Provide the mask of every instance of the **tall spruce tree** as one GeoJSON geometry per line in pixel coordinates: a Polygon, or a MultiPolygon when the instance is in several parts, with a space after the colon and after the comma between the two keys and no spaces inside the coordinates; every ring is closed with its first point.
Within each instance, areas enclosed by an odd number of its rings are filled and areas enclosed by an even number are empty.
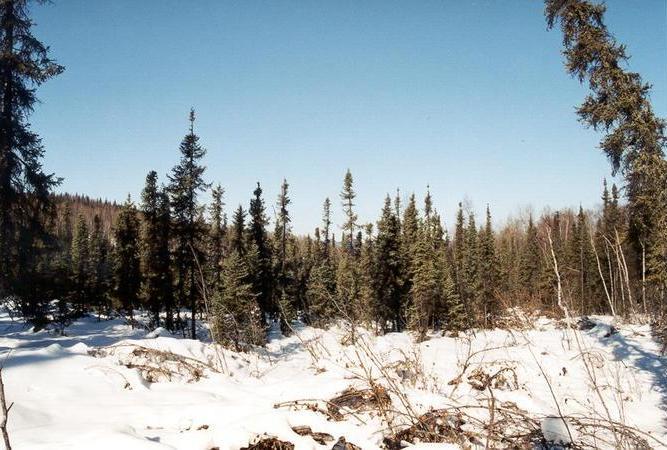
{"type": "Polygon", "coordinates": [[[482,279],[480,259],[480,245],[479,232],[476,226],[474,214],[471,212],[468,217],[468,224],[465,233],[464,270],[467,283],[464,300],[469,305],[470,317],[474,319],[477,324],[483,323],[483,318],[484,310],[482,302],[482,279]]]}
{"type": "Polygon", "coordinates": [[[246,213],[240,204],[235,211],[232,220],[230,242],[230,252],[236,251],[242,257],[246,254],[245,231],[245,223],[246,213]]]}
{"type": "Polygon", "coordinates": [[[49,191],[61,181],[52,174],[47,174],[43,171],[41,159],[45,153],[39,136],[30,129],[29,118],[37,101],[36,88],[51,78],[61,73],[64,69],[49,57],[49,48],[34,37],[31,31],[33,23],[28,14],[28,0],[2,0],[0,4],[0,99],[2,106],[0,110],[0,299],[13,294],[20,297],[24,316],[30,319],[40,319],[43,315],[43,300],[35,282],[37,266],[46,231],[43,226],[46,217],[54,213],[49,196],[49,191]]]}
{"type": "Polygon", "coordinates": [[[214,290],[221,286],[222,274],[222,264],[225,251],[224,249],[226,238],[226,218],[224,210],[225,204],[223,200],[224,194],[224,190],[219,183],[212,191],[212,201],[210,207],[210,224],[208,240],[207,265],[208,281],[214,290]]]}
{"type": "Polygon", "coordinates": [[[495,294],[497,288],[498,276],[498,263],[496,258],[495,243],[495,236],[492,225],[490,209],[487,204],[485,226],[480,236],[480,279],[481,297],[484,321],[484,325],[488,326],[493,324],[494,320],[500,313],[499,306],[495,294]]]}
{"type": "Polygon", "coordinates": [[[118,217],[114,232],[115,248],[115,259],[114,263],[115,287],[116,295],[124,311],[132,320],[134,308],[138,306],[141,283],[139,228],[139,222],[136,209],[129,196],[127,200],[123,205],[118,217]]]}
{"type": "Polygon", "coordinates": [[[469,283],[467,277],[467,273],[465,269],[467,248],[466,241],[466,229],[464,212],[462,203],[459,203],[457,211],[453,247],[455,283],[457,287],[457,292],[466,307],[466,311],[470,312],[470,306],[467,301],[468,299],[469,283]]]}
{"type": "Polygon", "coordinates": [[[257,255],[256,265],[251,272],[253,291],[256,293],[259,304],[262,319],[270,313],[276,312],[273,306],[273,277],[271,263],[271,247],[267,236],[266,227],[268,223],[268,218],[265,211],[264,201],[261,196],[262,190],[258,181],[256,188],[253,193],[254,197],[250,202],[249,212],[250,216],[249,232],[250,238],[256,247],[257,255]]]}
{"type": "Polygon", "coordinates": [[[349,169],[348,169],[344,178],[343,188],[340,194],[346,220],[343,226],[343,233],[342,244],[343,248],[346,248],[349,254],[354,255],[355,251],[354,236],[358,226],[357,221],[357,216],[354,212],[354,200],[356,196],[353,187],[353,178],[349,169]]]}
{"type": "Polygon", "coordinates": [[[425,221],[419,232],[412,263],[414,272],[411,289],[412,304],[410,306],[408,314],[408,322],[409,328],[417,333],[418,342],[424,340],[429,327],[434,321],[437,305],[442,301],[442,275],[439,271],[436,261],[437,257],[434,246],[430,228],[425,221]]]}
{"type": "Polygon", "coordinates": [[[146,182],[142,195],[142,203],[141,208],[143,219],[141,260],[143,280],[142,293],[145,303],[152,314],[153,325],[157,327],[160,323],[160,313],[162,309],[166,310],[166,325],[169,329],[173,328],[171,307],[173,302],[170,251],[169,245],[170,237],[170,210],[167,194],[158,187],[158,177],[156,171],[150,171],[146,178],[146,182]]]}
{"type": "Polygon", "coordinates": [[[533,298],[539,295],[538,289],[539,287],[539,278],[542,266],[541,261],[541,256],[536,228],[531,214],[529,218],[525,236],[525,240],[521,251],[519,279],[522,287],[524,291],[529,297],[533,298]]]}
{"type": "Polygon", "coordinates": [[[595,305],[595,298],[598,293],[594,291],[595,286],[598,275],[598,270],[595,264],[591,248],[591,241],[587,217],[582,207],[580,206],[576,222],[574,223],[570,239],[567,242],[567,268],[572,273],[570,278],[574,279],[574,289],[573,296],[578,297],[578,301],[575,305],[581,314],[589,314],[591,305],[595,305]]]}
{"type": "Polygon", "coordinates": [[[86,308],[85,306],[89,299],[89,278],[90,274],[89,259],[90,252],[89,241],[89,230],[85,219],[83,215],[79,215],[77,221],[72,241],[71,253],[72,269],[72,299],[78,316],[82,315],[86,308]]]}
{"type": "Polygon", "coordinates": [[[606,133],[600,143],[600,147],[610,161],[613,173],[620,172],[624,177],[630,220],[630,235],[640,259],[638,266],[645,268],[646,279],[652,286],[653,297],[664,307],[667,302],[667,173],[665,121],[655,115],[649,98],[650,86],[644,82],[639,74],[625,70],[628,58],[625,47],[616,41],[604,23],[605,5],[585,0],[545,0],[545,13],[549,29],[559,24],[562,32],[567,71],[581,82],[587,81],[591,92],[576,112],[584,124],[606,133]]]}
{"type": "Polygon", "coordinates": [[[402,311],[398,327],[403,328],[407,319],[405,314],[411,303],[411,294],[412,280],[414,276],[414,272],[412,264],[415,246],[417,245],[419,226],[419,218],[415,195],[411,193],[403,215],[400,247],[402,264],[404,273],[403,277],[402,296],[401,300],[402,306],[402,311]]]}
{"type": "Polygon", "coordinates": [[[401,251],[401,240],[399,220],[396,214],[396,210],[392,209],[391,200],[387,194],[380,218],[377,224],[377,236],[375,240],[375,258],[374,271],[372,279],[374,283],[376,296],[383,329],[389,321],[394,331],[401,331],[404,312],[404,308],[402,291],[403,287],[403,261],[401,251]]]}
{"type": "Polygon", "coordinates": [[[317,261],[311,272],[306,288],[306,297],[309,307],[309,321],[314,324],[322,326],[326,325],[333,317],[335,313],[334,297],[335,293],[335,271],[332,253],[335,253],[335,243],[330,233],[331,223],[331,203],[327,197],[323,203],[322,228],[324,235],[321,245],[322,249],[321,256],[317,261]]]}
{"type": "Polygon", "coordinates": [[[292,288],[294,280],[294,275],[288,255],[289,247],[291,243],[291,220],[288,207],[291,202],[289,195],[289,184],[283,179],[276,205],[276,216],[274,236],[274,253],[275,257],[274,268],[276,285],[275,294],[275,303],[280,313],[280,322],[282,333],[287,333],[290,331],[289,324],[296,316],[295,306],[293,300],[294,293],[292,288]]]}
{"type": "Polygon", "coordinates": [[[90,234],[89,247],[89,266],[90,278],[89,283],[91,300],[98,309],[98,315],[103,311],[108,313],[110,309],[109,298],[109,294],[111,278],[111,269],[109,257],[110,248],[108,240],[102,227],[102,222],[99,215],[95,214],[93,220],[93,227],[90,234]]]}
{"type": "Polygon", "coordinates": [[[332,223],[331,216],[331,203],[329,198],[327,197],[324,202],[323,206],[322,225],[322,232],[324,236],[322,240],[323,250],[323,258],[330,258],[331,246],[331,227],[332,223]]]}
{"type": "Polygon", "coordinates": [[[176,270],[176,290],[181,305],[189,306],[191,317],[191,323],[190,330],[192,339],[196,337],[196,323],[195,319],[200,297],[198,285],[199,273],[198,262],[204,262],[204,239],[206,231],[202,219],[204,206],[199,203],[198,196],[210,186],[204,181],[203,176],[205,169],[201,161],[207,152],[199,143],[199,137],[194,133],[195,112],[191,109],[189,118],[190,126],[189,131],[180,144],[181,159],[169,176],[170,183],[168,189],[171,201],[173,229],[172,236],[175,242],[174,251],[174,258],[176,270]]]}
{"type": "Polygon", "coordinates": [[[376,279],[378,272],[376,256],[375,240],[373,234],[373,224],[367,224],[362,227],[364,230],[364,238],[359,251],[358,263],[360,284],[359,293],[359,298],[360,312],[359,316],[360,322],[368,324],[376,324],[375,329],[379,325],[383,331],[386,329],[386,321],[382,318],[387,316],[386,311],[386,307],[381,301],[379,294],[379,286],[376,279]]]}

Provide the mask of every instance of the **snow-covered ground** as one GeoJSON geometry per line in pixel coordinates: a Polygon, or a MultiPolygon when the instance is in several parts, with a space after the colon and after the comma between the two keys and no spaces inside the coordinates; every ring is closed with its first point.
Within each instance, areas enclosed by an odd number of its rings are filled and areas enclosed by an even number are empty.
{"type": "MultiPolygon", "coordinates": [[[[205,343],[132,328],[120,320],[101,321],[86,317],[66,328],[64,337],[48,331],[34,332],[3,314],[0,318],[0,350],[9,355],[2,370],[8,401],[14,403],[9,416],[9,431],[14,449],[240,449],[266,435],[294,443],[296,450],[331,448],[340,436],[363,449],[383,448],[383,438],[406,428],[414,418],[434,409],[460,413],[452,429],[461,436],[465,432],[484,447],[486,431],[481,423],[495,423],[500,432],[510,432],[511,418],[527,418],[516,422],[516,432],[536,427],[544,432],[532,436],[535,443],[544,435],[555,441],[573,438],[594,447],[614,446],[613,434],[603,432],[612,420],[640,430],[651,447],[660,448],[667,439],[667,364],[647,325],[616,324],[617,332],[610,332],[610,317],[593,317],[596,327],[575,333],[553,321],[538,318],[531,329],[482,331],[459,337],[434,336],[417,345],[408,333],[375,336],[363,331],[354,346],[341,344],[346,334],[340,327],[326,330],[298,327],[296,336],[273,338],[265,348],[249,353],[234,353],[205,343]],[[337,421],[330,401],[347,388],[386,390],[391,401],[359,410],[339,408],[337,421]],[[303,426],[332,437],[324,447],[309,436],[294,432],[303,426]],[[489,418],[490,402],[499,410],[489,418]],[[578,424],[594,424],[581,433],[578,424]],[[565,425],[560,416],[570,417],[565,425]]],[[[411,448],[459,448],[448,444],[417,444],[411,448]]]]}

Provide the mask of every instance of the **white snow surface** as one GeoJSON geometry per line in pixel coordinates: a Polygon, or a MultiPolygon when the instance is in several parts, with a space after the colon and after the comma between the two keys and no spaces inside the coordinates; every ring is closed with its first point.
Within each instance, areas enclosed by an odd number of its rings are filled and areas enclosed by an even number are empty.
{"type": "MultiPolygon", "coordinates": [[[[36,332],[0,314],[0,351],[9,355],[4,363],[3,376],[8,402],[12,402],[8,428],[14,449],[239,449],[260,436],[267,435],[292,442],[297,450],[330,448],[340,436],[365,450],[381,448],[388,426],[377,413],[362,412],[337,422],[316,411],[273,406],[282,401],[330,399],[348,387],[366,388],[368,369],[379,384],[390,387],[386,376],[404,392],[414,411],[421,415],[431,409],[465,405],[481,405],[479,414],[485,414],[489,396],[487,391],[474,389],[466,377],[479,367],[492,374],[502,367],[512,367],[519,385],[494,389],[495,402],[512,402],[539,420],[564,414],[607,419],[584,367],[572,332],[545,318],[534,321],[534,329],[478,331],[457,337],[433,336],[418,345],[409,333],[394,333],[378,336],[362,331],[358,345],[342,345],[344,330],[340,326],[325,330],[295,325],[297,333],[287,338],[275,334],[265,347],[246,353],[236,353],[207,343],[171,335],[163,328],[151,333],[131,327],[119,319],[98,321],[95,317],[84,317],[65,329],[64,337],[47,330],[36,332]],[[174,353],[207,366],[198,382],[185,376],[147,381],[138,367],[127,366],[137,345],[174,353]],[[331,434],[335,441],[325,447],[291,429],[296,425],[331,434]],[[450,384],[460,373],[467,354],[485,349],[472,357],[460,384],[450,384]]],[[[593,317],[598,326],[579,333],[583,348],[595,356],[597,385],[614,420],[633,426],[663,442],[667,441],[667,364],[647,325],[615,324],[619,332],[609,335],[611,317],[593,317]]],[[[453,449],[455,445],[421,443],[410,448],[453,449]]],[[[394,409],[403,410],[403,402],[389,389],[394,409]]],[[[662,448],[660,442],[651,440],[651,447],[662,448]]]]}

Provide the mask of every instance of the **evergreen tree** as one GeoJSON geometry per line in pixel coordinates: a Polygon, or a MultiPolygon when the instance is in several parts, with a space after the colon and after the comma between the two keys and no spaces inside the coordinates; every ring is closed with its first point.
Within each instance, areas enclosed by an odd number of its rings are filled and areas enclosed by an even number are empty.
{"type": "Polygon", "coordinates": [[[322,220],[323,224],[322,231],[324,235],[322,242],[323,242],[323,255],[327,260],[330,256],[331,248],[331,242],[330,237],[332,221],[331,220],[331,203],[328,197],[324,200],[323,209],[323,215],[322,220]]]}
{"type": "Polygon", "coordinates": [[[520,259],[520,272],[519,277],[521,285],[527,294],[532,298],[538,295],[539,277],[541,270],[541,256],[537,234],[537,230],[533,221],[532,215],[530,215],[520,259]]]}
{"type": "Polygon", "coordinates": [[[568,250],[567,254],[568,266],[575,274],[574,280],[575,292],[579,299],[577,306],[580,314],[588,314],[590,305],[594,300],[596,293],[594,290],[598,274],[598,272],[591,249],[591,242],[587,219],[582,207],[580,206],[578,215],[568,242],[568,250]]]}
{"type": "Polygon", "coordinates": [[[98,314],[103,310],[109,312],[110,308],[108,295],[110,287],[111,275],[111,270],[109,258],[109,242],[103,231],[100,217],[96,214],[93,220],[93,228],[90,237],[89,247],[90,285],[90,295],[95,304],[98,308],[98,314]]]}
{"type": "Polygon", "coordinates": [[[466,263],[466,254],[467,250],[465,229],[465,220],[462,203],[459,203],[457,212],[455,230],[453,247],[454,261],[454,267],[455,283],[457,287],[457,292],[468,311],[470,306],[467,301],[469,288],[468,284],[467,273],[465,269],[466,263]]]}
{"type": "Polygon", "coordinates": [[[467,325],[468,321],[463,303],[457,293],[455,284],[451,275],[451,270],[445,267],[445,270],[442,271],[441,286],[441,290],[445,307],[445,318],[446,322],[445,327],[448,330],[456,333],[465,329],[467,325]]]}
{"type": "Polygon", "coordinates": [[[466,283],[463,300],[467,305],[469,313],[469,317],[474,319],[478,324],[483,322],[482,285],[480,265],[480,254],[479,235],[475,221],[474,214],[470,213],[468,219],[468,224],[465,230],[465,244],[463,258],[463,266],[464,276],[466,283]]]}
{"type": "Polygon", "coordinates": [[[266,231],[266,226],[269,220],[266,216],[264,202],[261,196],[262,190],[258,181],[254,194],[254,198],[250,202],[249,212],[251,219],[249,227],[250,238],[255,245],[257,253],[257,258],[256,265],[251,272],[253,290],[256,294],[262,314],[262,318],[271,313],[276,312],[272,304],[273,294],[273,280],[271,268],[271,251],[266,231]]]}
{"type": "Polygon", "coordinates": [[[198,261],[204,261],[203,244],[206,231],[202,220],[203,206],[199,204],[198,195],[210,187],[203,179],[205,168],[201,162],[207,151],[199,143],[199,138],[194,132],[195,112],[191,109],[189,118],[190,124],[189,133],[185,136],[180,145],[181,158],[169,177],[170,184],[168,188],[171,202],[173,228],[172,235],[175,242],[174,255],[176,271],[176,291],[182,305],[189,305],[191,317],[191,337],[196,338],[195,316],[197,311],[200,296],[196,281],[199,277],[198,261]]]}
{"type": "Polygon", "coordinates": [[[400,246],[401,256],[401,264],[403,268],[402,291],[401,301],[402,309],[399,320],[399,329],[402,329],[405,324],[407,319],[406,314],[407,309],[412,303],[411,294],[412,280],[414,276],[414,271],[412,265],[414,250],[418,240],[419,220],[418,212],[416,204],[415,195],[411,194],[407,205],[404,211],[402,225],[400,246]]]}
{"type": "Polygon", "coordinates": [[[372,278],[376,287],[376,296],[383,328],[388,320],[392,322],[394,331],[401,331],[403,312],[403,263],[401,251],[401,240],[399,220],[391,206],[391,199],[387,196],[382,210],[381,217],[377,224],[378,233],[375,243],[375,270],[372,278]]]}
{"type": "Polygon", "coordinates": [[[158,187],[158,177],[156,171],[150,171],[146,178],[146,182],[142,195],[142,203],[141,208],[143,217],[142,244],[141,258],[143,279],[142,296],[148,308],[152,313],[154,326],[159,326],[160,311],[164,308],[166,312],[166,325],[169,329],[173,328],[171,310],[173,301],[169,243],[170,237],[170,213],[168,195],[158,187]]]}
{"type": "Polygon", "coordinates": [[[419,236],[415,248],[412,264],[414,272],[411,289],[412,302],[408,314],[409,320],[408,324],[410,329],[418,333],[418,341],[423,341],[426,337],[429,326],[434,321],[437,306],[442,300],[442,275],[438,270],[436,262],[437,257],[429,227],[425,225],[419,230],[419,236]]]}
{"type": "Polygon", "coordinates": [[[21,299],[23,315],[34,321],[43,317],[43,298],[37,287],[36,279],[39,259],[46,239],[45,218],[52,216],[53,210],[49,195],[50,190],[61,181],[53,175],[44,173],[41,161],[45,152],[39,136],[30,130],[29,117],[37,100],[35,93],[37,87],[51,78],[61,73],[64,69],[49,57],[49,49],[33,36],[31,30],[33,23],[28,14],[27,0],[5,0],[0,3],[0,98],[2,104],[0,111],[0,299],[14,294],[21,299]]]}
{"type": "Polygon", "coordinates": [[[232,220],[232,225],[230,241],[230,252],[237,252],[242,258],[245,254],[245,220],[246,214],[241,205],[239,205],[234,214],[232,220]]]}
{"type": "Polygon", "coordinates": [[[373,224],[367,224],[363,226],[365,238],[359,250],[358,264],[360,285],[359,290],[359,302],[360,308],[359,321],[368,324],[379,324],[382,330],[386,329],[386,321],[382,318],[387,316],[386,307],[381,301],[379,294],[379,285],[376,279],[378,272],[378,265],[377,267],[375,240],[373,236],[373,224]]]}
{"type": "Polygon", "coordinates": [[[349,332],[349,338],[352,343],[356,343],[356,329],[359,324],[361,316],[361,279],[358,259],[350,253],[349,247],[341,252],[338,263],[336,275],[336,294],[334,304],[334,308],[338,315],[342,317],[348,322],[349,332]]]}
{"type": "Polygon", "coordinates": [[[220,287],[222,276],[222,264],[224,253],[224,246],[226,238],[226,229],[224,208],[225,204],[223,200],[224,194],[224,189],[218,184],[212,191],[212,202],[210,208],[211,225],[209,229],[209,237],[207,263],[208,280],[214,290],[220,287]]]}
{"type": "Polygon", "coordinates": [[[335,254],[335,239],[330,235],[331,219],[330,201],[327,197],[323,205],[323,221],[322,228],[324,235],[322,242],[322,249],[321,258],[317,259],[309,278],[306,288],[306,300],[309,306],[309,318],[310,322],[317,325],[324,326],[336,313],[334,302],[336,272],[334,266],[332,254],[335,254]]]}
{"type": "Polygon", "coordinates": [[[480,275],[482,302],[482,306],[484,314],[484,323],[487,327],[490,321],[492,323],[499,313],[499,306],[495,294],[497,287],[498,276],[497,263],[495,248],[495,237],[492,226],[490,209],[487,204],[485,226],[480,236],[480,275]]]}
{"type": "Polygon", "coordinates": [[[357,226],[357,216],[354,212],[354,200],[356,196],[353,187],[353,176],[348,168],[344,180],[343,189],[341,192],[340,196],[346,218],[346,222],[343,226],[343,231],[342,246],[347,249],[348,253],[352,255],[355,253],[354,237],[357,226]]]}
{"type": "Polygon", "coordinates": [[[61,265],[65,267],[69,270],[71,266],[71,248],[73,236],[72,213],[70,202],[66,202],[61,223],[58,232],[58,238],[61,243],[62,248],[61,257],[61,265]]]}
{"type": "Polygon", "coordinates": [[[665,133],[665,121],[655,115],[649,97],[650,85],[644,83],[639,74],[624,69],[629,58],[623,45],[617,43],[604,24],[605,5],[585,0],[577,0],[565,2],[558,0],[545,0],[546,14],[549,29],[560,23],[563,36],[567,71],[582,82],[587,80],[591,93],[577,111],[582,123],[607,133],[600,142],[600,147],[609,159],[614,173],[620,171],[624,178],[630,221],[630,235],[640,260],[638,265],[646,269],[647,280],[654,288],[654,297],[664,305],[667,299],[667,163],[664,150],[667,140],[665,133]]]}
{"type": "Polygon", "coordinates": [[[244,257],[240,256],[237,251],[233,251],[223,262],[222,283],[221,289],[217,290],[213,298],[214,319],[213,324],[213,331],[214,339],[223,345],[232,345],[236,351],[243,351],[248,349],[250,345],[262,345],[265,340],[263,330],[260,325],[260,309],[253,291],[244,257]]]}
{"type": "Polygon", "coordinates": [[[72,265],[72,287],[73,285],[72,299],[75,306],[77,315],[82,315],[85,309],[85,304],[88,300],[89,292],[89,277],[90,273],[89,262],[89,233],[87,224],[83,216],[79,215],[74,232],[71,251],[72,265]]]}
{"type": "Polygon", "coordinates": [[[328,323],[338,312],[335,307],[334,296],[336,292],[335,278],[335,274],[332,264],[326,260],[322,260],[319,265],[316,265],[312,270],[306,286],[306,296],[309,307],[309,322],[318,326],[326,326],[328,323]]]}
{"type": "Polygon", "coordinates": [[[114,232],[115,246],[115,263],[114,268],[116,287],[116,295],[123,309],[133,319],[133,310],[138,304],[141,282],[139,227],[139,223],[136,209],[129,196],[127,200],[123,206],[119,215],[114,232]]]}
{"type": "Polygon", "coordinates": [[[288,248],[291,238],[291,219],[289,215],[288,207],[291,202],[288,194],[289,184],[283,179],[276,206],[277,212],[274,235],[274,251],[275,257],[274,270],[276,282],[276,304],[280,313],[280,319],[281,329],[286,335],[289,331],[289,322],[294,319],[296,315],[294,305],[292,301],[293,292],[292,287],[294,279],[290,261],[288,261],[288,248]]]}

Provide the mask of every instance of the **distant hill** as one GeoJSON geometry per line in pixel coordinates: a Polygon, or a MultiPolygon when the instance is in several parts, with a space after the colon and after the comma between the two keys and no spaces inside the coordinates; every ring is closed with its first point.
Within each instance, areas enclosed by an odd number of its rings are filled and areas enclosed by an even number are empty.
{"type": "Polygon", "coordinates": [[[73,225],[79,215],[83,216],[91,227],[95,215],[99,216],[102,222],[103,228],[106,233],[110,233],[120,211],[121,206],[114,201],[98,199],[94,199],[84,195],[64,193],[65,194],[53,194],[54,203],[55,203],[59,223],[63,218],[68,204],[69,206],[73,225]]]}

